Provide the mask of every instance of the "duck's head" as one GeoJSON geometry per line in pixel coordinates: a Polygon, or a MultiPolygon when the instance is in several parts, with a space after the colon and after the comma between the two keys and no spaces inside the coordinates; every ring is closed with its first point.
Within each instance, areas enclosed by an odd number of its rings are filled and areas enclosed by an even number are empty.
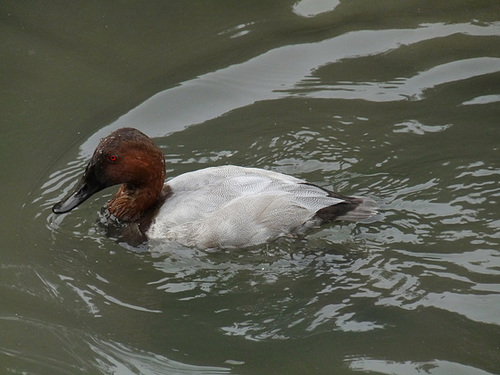
{"type": "Polygon", "coordinates": [[[119,184],[123,184],[117,194],[108,205],[111,211],[110,204],[115,201],[115,210],[114,214],[118,213],[118,203],[124,206],[121,210],[127,209],[143,211],[147,209],[156,202],[161,193],[165,177],[165,161],[163,153],[152,141],[148,136],[136,129],[130,128],[122,128],[115,131],[100,141],[83,175],[74,192],[60,202],[54,205],[52,211],[57,214],[69,212],[94,194],[107,187],[119,184]],[[122,201],[116,203],[117,199],[122,201]]]}

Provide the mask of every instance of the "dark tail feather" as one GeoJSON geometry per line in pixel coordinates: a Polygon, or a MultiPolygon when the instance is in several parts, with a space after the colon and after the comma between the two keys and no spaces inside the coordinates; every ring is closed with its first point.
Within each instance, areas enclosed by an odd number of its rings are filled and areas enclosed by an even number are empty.
{"type": "Polygon", "coordinates": [[[315,216],[322,220],[323,222],[327,222],[336,220],[357,221],[367,219],[375,215],[378,207],[375,201],[369,198],[361,197],[341,197],[346,201],[341,203],[326,207],[318,211],[315,216]]]}

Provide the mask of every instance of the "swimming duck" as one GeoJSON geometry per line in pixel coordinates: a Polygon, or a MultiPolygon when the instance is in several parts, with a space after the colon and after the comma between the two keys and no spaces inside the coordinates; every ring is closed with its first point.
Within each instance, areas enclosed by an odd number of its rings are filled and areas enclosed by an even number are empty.
{"type": "Polygon", "coordinates": [[[370,198],[344,196],[294,177],[267,170],[229,165],[208,168],[182,174],[165,183],[166,171],[165,159],[162,152],[147,135],[134,128],[120,128],[100,141],[83,175],[74,192],[53,207],[53,213],[60,214],[71,211],[95,193],[114,185],[121,184],[116,194],[107,204],[105,211],[108,219],[127,227],[130,233],[135,233],[141,241],[149,239],[165,239],[174,240],[184,245],[203,249],[218,248],[244,247],[264,243],[282,236],[302,235],[307,229],[336,220],[358,221],[371,217],[376,213],[376,203],[370,198]]]}

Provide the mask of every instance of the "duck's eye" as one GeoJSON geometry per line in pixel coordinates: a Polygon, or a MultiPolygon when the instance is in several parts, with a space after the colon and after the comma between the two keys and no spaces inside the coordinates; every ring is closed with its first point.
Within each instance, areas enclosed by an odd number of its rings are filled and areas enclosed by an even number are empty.
{"type": "Polygon", "coordinates": [[[111,162],[113,162],[117,161],[117,156],[115,155],[109,155],[109,157],[108,157],[111,162]]]}

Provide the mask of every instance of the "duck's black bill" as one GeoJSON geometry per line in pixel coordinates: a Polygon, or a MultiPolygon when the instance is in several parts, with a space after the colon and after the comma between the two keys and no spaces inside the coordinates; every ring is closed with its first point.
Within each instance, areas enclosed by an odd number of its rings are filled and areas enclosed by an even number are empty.
{"type": "Polygon", "coordinates": [[[97,192],[105,188],[106,186],[99,183],[93,179],[89,179],[87,172],[73,193],[58,203],[53,206],[52,210],[55,214],[59,214],[66,213],[72,210],[78,206],[86,200],[91,196],[97,192]]]}

